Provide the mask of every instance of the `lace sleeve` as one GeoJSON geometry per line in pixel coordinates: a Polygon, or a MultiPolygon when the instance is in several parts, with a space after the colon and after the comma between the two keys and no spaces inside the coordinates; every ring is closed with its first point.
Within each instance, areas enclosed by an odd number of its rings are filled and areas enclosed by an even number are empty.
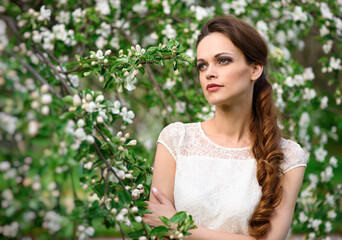
{"type": "Polygon", "coordinates": [[[164,145],[177,163],[177,159],[179,146],[183,131],[183,124],[179,122],[175,122],[168,125],[163,129],[159,135],[158,139],[156,143],[160,142],[160,143],[164,145]]]}
{"type": "Polygon", "coordinates": [[[284,140],[282,144],[284,153],[284,162],[282,166],[283,172],[285,173],[297,167],[303,166],[306,167],[307,165],[307,161],[308,161],[304,150],[302,149],[300,145],[295,142],[291,140],[282,139],[284,140]]]}

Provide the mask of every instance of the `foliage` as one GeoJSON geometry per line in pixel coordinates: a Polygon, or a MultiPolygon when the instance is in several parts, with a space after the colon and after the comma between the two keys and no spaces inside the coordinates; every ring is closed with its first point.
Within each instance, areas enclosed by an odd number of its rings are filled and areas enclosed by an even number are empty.
{"type": "Polygon", "coordinates": [[[330,182],[339,161],[326,150],[327,144],[337,142],[342,130],[341,106],[342,96],[341,71],[341,50],[342,21],[339,15],[342,9],[342,1],[245,1],[202,1],[168,0],[130,1],[111,0],[85,1],[5,1],[0,3],[0,173],[1,194],[0,233],[7,238],[29,237],[42,239],[75,237],[85,239],[94,235],[93,221],[101,219],[106,227],[114,229],[135,239],[145,239],[168,234],[182,239],[194,225],[192,218],[181,212],[170,219],[161,218],[165,226],[152,228],[141,222],[141,215],[146,212],[144,201],[148,199],[151,176],[152,136],[147,134],[159,120],[165,124],[175,121],[202,121],[213,116],[213,109],[205,100],[192,59],[197,35],[202,24],[216,14],[232,14],[248,21],[258,29],[269,43],[270,53],[269,77],[273,84],[277,107],[284,118],[279,123],[286,135],[300,143],[306,151],[310,162],[295,214],[294,229],[305,231],[309,239],[324,238],[330,231],[341,201],[341,185],[333,186],[330,182]],[[325,92],[313,89],[314,71],[309,67],[305,68],[292,58],[291,52],[305,47],[304,36],[313,35],[322,46],[321,71],[335,95],[325,96],[325,92]],[[326,112],[334,112],[334,118],[323,124],[326,112]],[[309,168],[312,162],[319,162],[317,169],[309,168]],[[154,120],[149,125],[148,117],[154,120]]]}

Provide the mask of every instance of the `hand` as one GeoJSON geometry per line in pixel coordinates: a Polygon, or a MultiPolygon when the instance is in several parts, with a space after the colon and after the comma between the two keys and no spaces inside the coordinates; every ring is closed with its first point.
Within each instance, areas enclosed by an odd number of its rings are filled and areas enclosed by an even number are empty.
{"type": "Polygon", "coordinates": [[[154,203],[149,201],[144,201],[149,204],[147,205],[149,206],[145,207],[153,212],[150,214],[145,214],[142,221],[149,225],[153,226],[157,226],[164,225],[160,219],[159,220],[159,216],[163,216],[167,218],[171,218],[173,215],[177,213],[173,205],[162,192],[158,191],[156,188],[152,188],[152,192],[156,199],[157,199],[158,203],[154,203]]]}

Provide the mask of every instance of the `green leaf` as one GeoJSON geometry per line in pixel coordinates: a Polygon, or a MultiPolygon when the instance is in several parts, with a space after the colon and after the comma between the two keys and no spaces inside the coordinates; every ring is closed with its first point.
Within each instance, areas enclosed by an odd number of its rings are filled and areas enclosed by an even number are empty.
{"type": "Polygon", "coordinates": [[[158,236],[162,236],[168,233],[168,228],[167,228],[164,226],[160,226],[153,228],[150,234],[153,235],[158,236]]]}
{"type": "Polygon", "coordinates": [[[159,218],[163,223],[169,227],[171,227],[171,223],[172,224],[170,220],[167,218],[163,216],[159,216],[159,218]]]}
{"type": "Polygon", "coordinates": [[[177,213],[169,220],[174,223],[179,223],[185,220],[186,220],[187,216],[186,212],[182,211],[177,213]]]}
{"type": "Polygon", "coordinates": [[[67,104],[73,106],[73,96],[69,95],[64,97],[63,96],[63,101],[67,104]]]}
{"type": "Polygon", "coordinates": [[[125,191],[123,190],[121,191],[120,191],[118,195],[119,195],[119,201],[125,204],[129,204],[131,203],[131,199],[130,195],[125,191]]]}

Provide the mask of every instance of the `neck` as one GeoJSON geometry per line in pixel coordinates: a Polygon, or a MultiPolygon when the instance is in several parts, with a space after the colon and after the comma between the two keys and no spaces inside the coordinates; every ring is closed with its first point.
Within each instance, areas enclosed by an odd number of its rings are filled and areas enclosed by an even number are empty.
{"type": "Polygon", "coordinates": [[[243,147],[251,145],[250,130],[250,123],[252,115],[252,103],[248,104],[241,104],[230,106],[222,106],[220,105],[216,106],[215,114],[214,118],[210,119],[208,122],[208,130],[214,135],[223,139],[228,144],[235,147],[243,147]]]}

